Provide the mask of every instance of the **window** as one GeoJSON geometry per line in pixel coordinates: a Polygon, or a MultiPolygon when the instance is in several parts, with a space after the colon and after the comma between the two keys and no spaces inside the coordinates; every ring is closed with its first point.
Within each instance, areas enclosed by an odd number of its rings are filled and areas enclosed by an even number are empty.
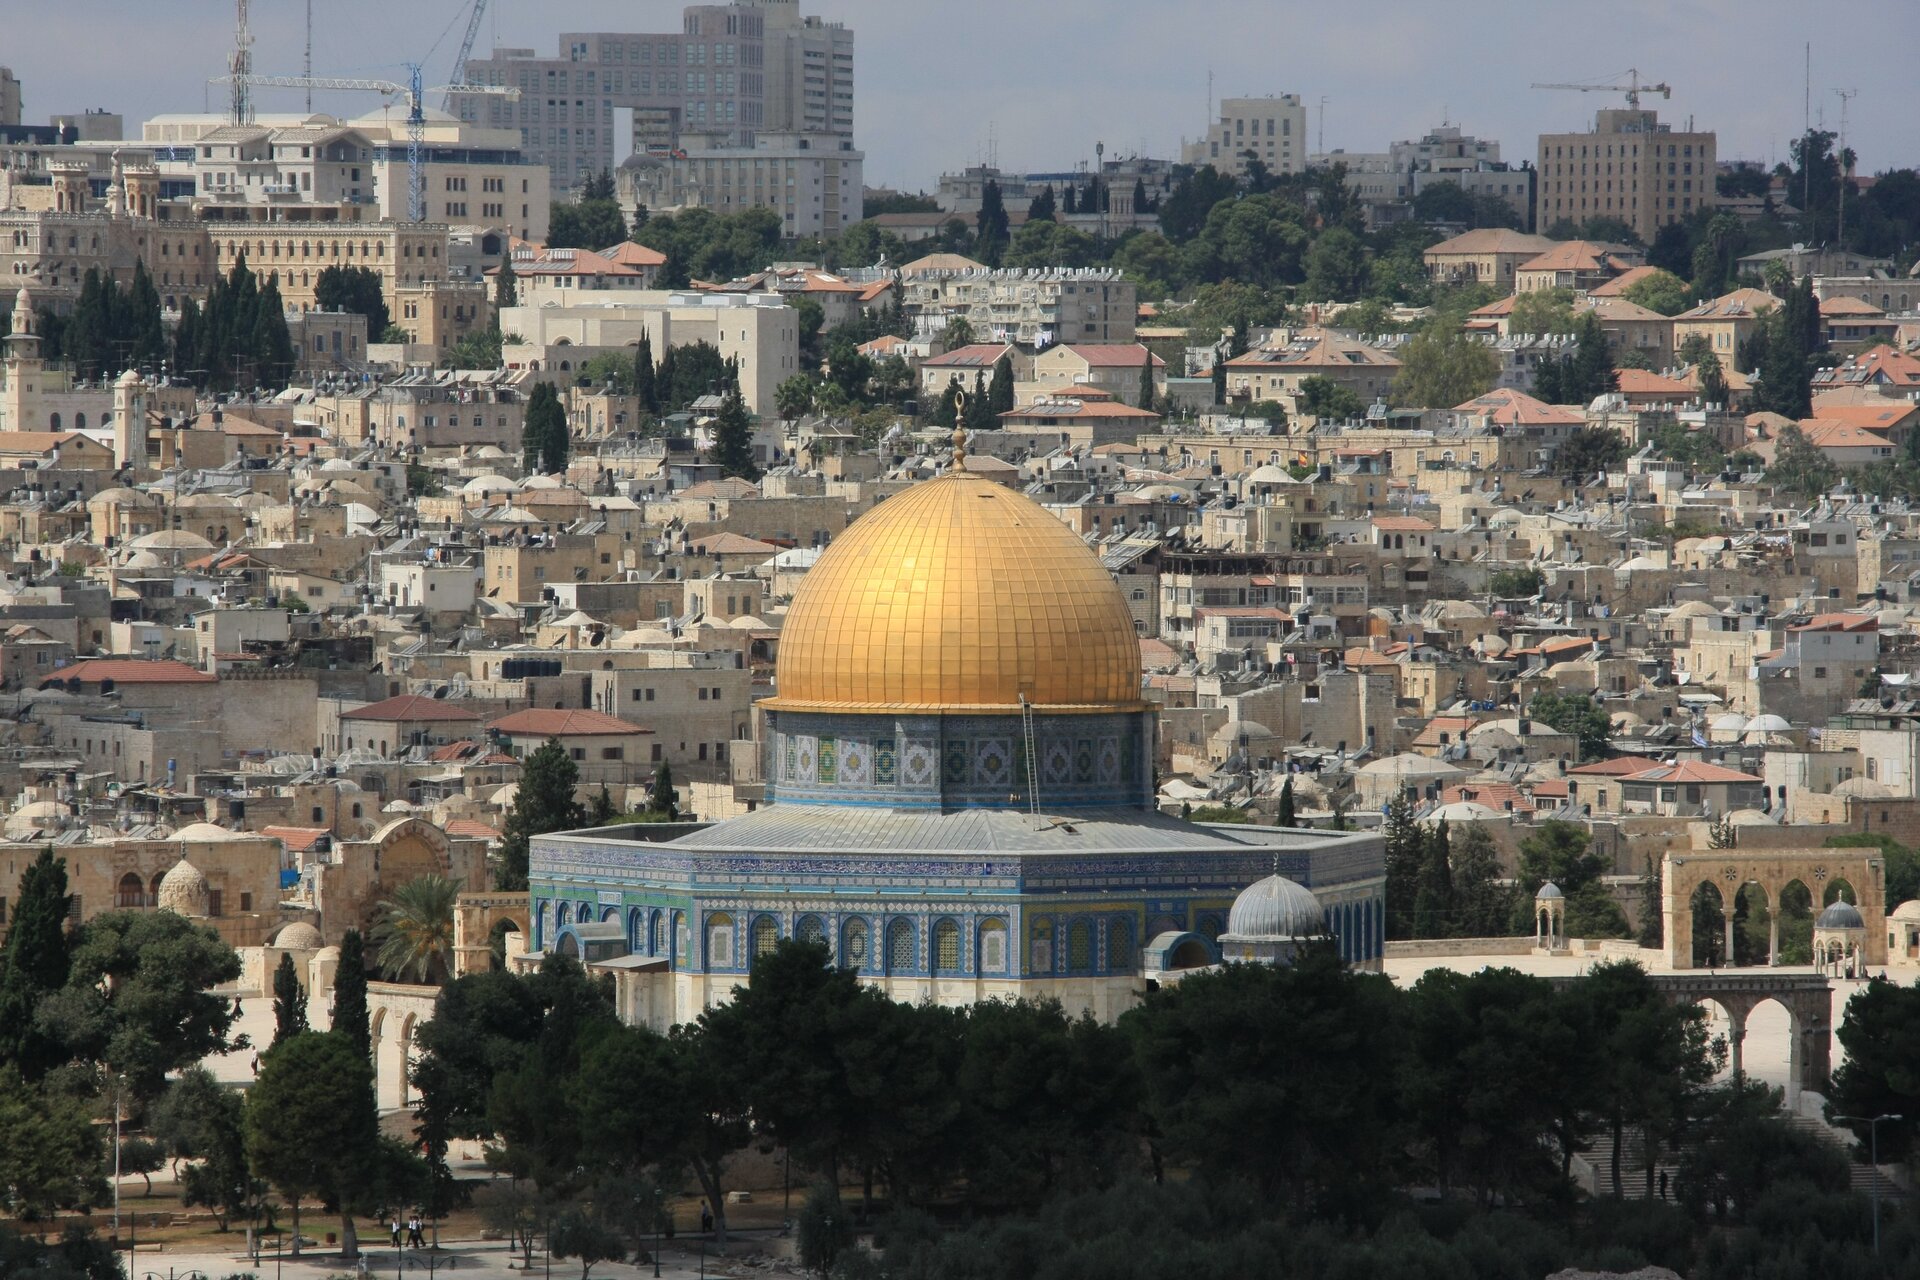
{"type": "Polygon", "coordinates": [[[868,927],[865,921],[856,919],[846,923],[842,932],[841,962],[844,966],[856,969],[867,967],[869,956],[869,940],[868,927]]]}
{"type": "Polygon", "coordinates": [[[725,913],[717,913],[709,917],[707,928],[707,965],[709,969],[734,967],[733,951],[734,931],[732,918],[725,913]]]}
{"type": "Polygon", "coordinates": [[[253,896],[251,892],[243,891],[240,895],[240,909],[243,913],[253,911],[252,900],[253,896]]]}
{"type": "Polygon", "coordinates": [[[802,916],[796,927],[795,936],[798,941],[811,945],[825,945],[826,939],[824,923],[818,915],[802,916]]]}
{"type": "Polygon", "coordinates": [[[908,973],[914,968],[917,955],[916,937],[912,923],[904,919],[896,919],[888,925],[887,942],[887,969],[890,974],[908,973]]]}
{"type": "Polygon", "coordinates": [[[145,888],[138,874],[129,872],[120,879],[116,895],[116,908],[121,909],[141,908],[147,905],[145,888]]]}
{"type": "Polygon", "coordinates": [[[1005,922],[997,919],[982,922],[979,934],[980,941],[979,960],[980,971],[984,973],[1005,973],[1007,963],[1007,932],[1005,922]]]}
{"type": "Polygon", "coordinates": [[[1122,916],[1108,922],[1107,969],[1112,972],[1130,971],[1136,963],[1133,941],[1132,922],[1122,916]]]}
{"type": "Polygon", "coordinates": [[[941,920],[935,925],[933,937],[935,972],[942,974],[956,974],[961,971],[960,954],[960,929],[953,920],[941,920]]]}
{"type": "Polygon", "coordinates": [[[1068,960],[1070,970],[1074,972],[1088,972],[1093,968],[1093,933],[1091,925],[1082,919],[1070,925],[1068,939],[1068,960]]]}
{"type": "Polygon", "coordinates": [[[756,919],[752,931],[752,954],[756,957],[769,955],[774,951],[779,940],[779,929],[777,923],[772,916],[762,915],[756,919]]]}

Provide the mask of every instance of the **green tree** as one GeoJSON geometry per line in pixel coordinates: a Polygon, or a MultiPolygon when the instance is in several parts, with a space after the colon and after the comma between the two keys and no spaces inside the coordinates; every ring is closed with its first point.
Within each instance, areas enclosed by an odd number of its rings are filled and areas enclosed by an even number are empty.
{"type": "Polygon", "coordinates": [[[1279,799],[1276,825],[1282,828],[1291,828],[1297,826],[1295,810],[1295,796],[1292,777],[1288,776],[1283,785],[1279,799]]]}
{"type": "Polygon", "coordinates": [[[1691,1112],[1696,1093],[1711,1081],[1718,1065],[1709,1044],[1705,1012],[1699,1005],[1673,1002],[1636,963],[1625,961],[1600,964],[1591,969],[1573,991],[1597,1055],[1595,1108],[1612,1134],[1610,1177],[1614,1198],[1623,1196],[1622,1159],[1628,1129],[1638,1129],[1644,1137],[1646,1172],[1650,1178],[1664,1139],[1677,1137],[1691,1112]]]}
{"type": "Polygon", "coordinates": [[[663,760],[654,772],[648,802],[648,812],[662,815],[677,821],[679,814],[678,796],[673,783],[670,763],[663,760]]]}
{"type": "Polygon", "coordinates": [[[815,390],[814,383],[805,374],[795,374],[782,381],[776,389],[775,396],[776,410],[782,419],[790,422],[798,420],[812,409],[815,390]]]}
{"type": "Polygon", "coordinates": [[[1610,720],[1604,708],[1586,694],[1544,692],[1535,695],[1527,704],[1529,717],[1576,738],[1581,760],[1587,761],[1605,758],[1610,752],[1610,720]]]}
{"type": "Polygon", "coordinates": [[[983,183],[980,209],[976,216],[976,255],[989,266],[998,265],[1009,241],[1009,222],[999,186],[994,180],[989,179],[983,183]]]}
{"type": "Polygon", "coordinates": [[[214,1054],[226,1052],[245,1043],[229,1036],[235,1016],[229,1001],[212,990],[241,976],[238,955],[211,929],[170,912],[124,911],[96,915],[77,934],[66,986],[44,999],[35,1014],[37,1027],[60,1038],[70,1058],[94,1063],[125,1081],[129,1094],[141,1103],[159,1095],[168,1075],[214,1054]]]}
{"type": "Polygon", "coordinates": [[[1368,277],[1368,265],[1364,245],[1359,236],[1343,227],[1334,226],[1324,231],[1314,239],[1305,256],[1305,281],[1302,287],[1302,296],[1312,300],[1339,301],[1357,299],[1363,294],[1368,277]]]}
{"type": "Polygon", "coordinates": [[[578,202],[554,202],[551,207],[547,242],[548,248],[580,248],[598,251],[616,246],[628,239],[628,228],[620,206],[611,189],[596,182],[589,183],[578,202]]]}
{"type": "Polygon", "coordinates": [[[1137,393],[1137,407],[1151,411],[1156,401],[1156,388],[1153,358],[1150,352],[1142,362],[1137,393]]]}
{"type": "Polygon", "coordinates": [[[1545,584],[1545,575],[1539,568],[1528,566],[1515,566],[1494,571],[1489,578],[1489,592],[1496,597],[1506,599],[1529,598],[1540,594],[1545,584]]]}
{"type": "Polygon", "coordinates": [[[528,887],[529,841],[534,836],[581,826],[585,812],[574,797],[580,771],[558,739],[551,739],[525,759],[512,808],[505,823],[495,881],[497,892],[522,892],[528,887]]]}
{"type": "Polygon", "coordinates": [[[528,397],[524,418],[522,441],[525,467],[529,470],[550,474],[565,472],[571,440],[565,411],[554,384],[543,381],[535,384],[528,397]]]}
{"type": "Polygon", "coordinates": [[[260,1074],[246,1095],[246,1149],[252,1170],[284,1195],[293,1213],[293,1256],[299,1256],[299,1215],[302,1198],[319,1198],[328,1212],[342,1213],[343,1258],[357,1257],[357,1238],[351,1213],[342,1209],[360,1198],[377,1181],[381,1158],[371,1064],[344,1035],[308,1031],[282,1042],[264,1057],[260,1074]]]}
{"type": "Polygon", "coordinates": [[[305,1033],[308,1029],[306,992],[300,982],[291,952],[283,952],[273,978],[273,1005],[275,1028],[272,1044],[278,1044],[290,1036],[305,1033]]]}
{"type": "Polygon", "coordinates": [[[1609,344],[1597,316],[1589,310],[1580,317],[1574,329],[1576,341],[1571,370],[1572,384],[1562,390],[1564,397],[1570,389],[1578,401],[1588,401],[1617,390],[1617,378],[1609,344]]]}
{"type": "Polygon", "coordinates": [[[1301,380],[1297,398],[1300,413],[1326,421],[1357,420],[1365,414],[1367,407],[1360,395],[1343,384],[1323,375],[1311,375],[1301,380]]]}
{"type": "Polygon", "coordinates": [[[1442,938],[1452,934],[1454,909],[1448,825],[1444,817],[1435,827],[1426,833],[1414,908],[1413,934],[1417,938],[1442,938]]]}
{"type": "Polygon", "coordinates": [[[321,270],[315,279],[315,304],[319,310],[355,312],[366,317],[368,334],[375,339],[387,330],[390,320],[383,283],[379,273],[370,268],[339,266],[330,266],[321,270]]]}
{"type": "Polygon", "coordinates": [[[415,982],[435,981],[443,984],[451,975],[450,961],[455,929],[454,920],[460,884],[438,874],[426,874],[396,886],[379,905],[379,921],[374,932],[378,941],[377,962],[383,970],[404,980],[410,975],[415,982]]]}
{"type": "Polygon", "coordinates": [[[1412,803],[1403,794],[1387,803],[1384,818],[1385,854],[1385,922],[1387,938],[1393,941],[1414,938],[1416,902],[1426,850],[1424,832],[1414,820],[1412,803]]]}
{"type": "Polygon", "coordinates": [[[152,1194],[151,1174],[164,1167],[166,1160],[165,1148],[153,1139],[137,1136],[129,1136],[121,1140],[118,1158],[118,1170],[121,1175],[137,1175],[143,1178],[143,1198],[150,1198],[152,1194]]]}
{"type": "Polygon", "coordinates": [[[1052,185],[1043,186],[1041,191],[1030,200],[1027,217],[1028,224],[1040,221],[1056,221],[1056,204],[1055,195],[1052,185]]]}
{"type": "Polygon", "coordinates": [[[0,1062],[12,1062],[32,1082],[67,1059],[57,1035],[35,1026],[35,1013],[44,998],[65,986],[70,970],[70,949],[66,927],[69,916],[66,865],[47,846],[20,876],[16,901],[0,958],[0,1062]]]}
{"type": "MultiPolygon", "coordinates": [[[[1011,356],[1003,353],[995,362],[987,397],[988,407],[995,416],[1015,409],[1015,380],[1011,356]]],[[[1147,378],[1151,376],[1149,363],[1147,378]]]]}
{"type": "Polygon", "coordinates": [[[1627,300],[1665,316],[1673,316],[1688,308],[1691,298],[1687,282],[1670,272],[1656,268],[1631,284],[1621,293],[1627,300]]]}
{"type": "Polygon", "coordinates": [[[1775,448],[1774,461],[1767,469],[1764,477],[1768,483],[1808,499],[1815,498],[1831,489],[1839,480],[1839,470],[1818,447],[1812,444],[1796,424],[1781,429],[1775,448]]]}
{"type": "Polygon", "coordinates": [[[1559,475],[1583,480],[1623,462],[1627,454],[1627,441],[1619,432],[1604,426],[1582,426],[1574,429],[1555,451],[1553,457],[1553,470],[1559,475]]]}
{"type": "Polygon", "coordinates": [[[205,1206],[214,1212],[218,1228],[224,1232],[232,1219],[246,1217],[265,1186],[250,1173],[245,1150],[245,1107],[242,1095],[219,1084],[207,1069],[198,1065],[185,1069],[159,1099],[150,1113],[149,1124],[174,1159],[189,1161],[180,1174],[181,1199],[186,1207],[205,1206]]]}
{"type": "Polygon", "coordinates": [[[610,390],[613,394],[624,396],[632,393],[633,362],[630,357],[608,352],[593,357],[580,363],[575,373],[574,386],[590,390],[610,390]]]}
{"type": "Polygon", "coordinates": [[[0,1208],[23,1221],[39,1221],[61,1210],[85,1209],[107,1199],[100,1135],[84,1102],[73,1095],[25,1082],[11,1063],[0,1063],[0,1150],[0,1208]]]}
{"type": "Polygon", "coordinates": [[[513,266],[511,251],[502,254],[500,265],[496,273],[495,284],[495,310],[518,305],[517,288],[517,275],[513,266]]]}
{"type": "Polygon", "coordinates": [[[796,1222],[796,1248],[801,1264],[809,1270],[825,1276],[831,1273],[836,1259],[842,1252],[853,1246],[855,1239],[853,1215],[841,1201],[838,1189],[832,1182],[821,1181],[810,1189],[796,1222]]]}
{"type": "Polygon", "coordinates": [[[1462,937],[1485,937],[1502,936],[1508,932],[1513,912],[1513,893],[1505,882],[1499,856],[1492,837],[1483,823],[1464,823],[1451,838],[1451,880],[1454,933],[1462,937]]]}
{"type": "Polygon", "coordinates": [[[463,335],[451,345],[442,361],[442,368],[488,370],[502,368],[504,346],[507,339],[496,325],[482,330],[476,330],[463,335]]]}
{"type": "Polygon", "coordinates": [[[579,1259],[581,1266],[581,1280],[588,1280],[592,1267],[603,1261],[620,1261],[626,1258],[625,1243],[617,1232],[583,1210],[575,1208],[561,1211],[553,1221],[548,1234],[550,1248],[555,1257],[579,1259]]]}
{"type": "Polygon", "coordinates": [[[760,472],[753,458],[752,431],[751,421],[740,391],[735,386],[726,393],[716,419],[711,457],[721,468],[723,476],[735,476],[749,480],[758,480],[760,472]]]}
{"type": "Polygon", "coordinates": [[[1494,349],[1457,326],[1438,319],[1424,327],[1400,350],[1401,368],[1394,381],[1393,394],[1396,404],[1425,408],[1452,408],[1482,395],[1493,388],[1499,375],[1499,358],[1494,349]]]}
{"type": "Polygon", "coordinates": [[[363,937],[359,929],[348,929],[342,937],[333,985],[333,1008],[330,1029],[344,1036],[365,1056],[371,1056],[371,1037],[367,986],[368,978],[363,937]]]}
{"type": "Polygon", "coordinates": [[[659,389],[649,333],[643,329],[635,351],[633,377],[633,392],[643,413],[657,416],[662,409],[659,389]]]}
{"type": "MultiPolygon", "coordinates": [[[[1908,1159],[1915,1148],[1915,1134],[1920,1131],[1920,1079],[1915,1076],[1914,1064],[1920,1061],[1920,991],[1875,977],[1849,998],[1838,1033],[1845,1059],[1832,1075],[1827,1110],[1828,1119],[1841,1115],[1863,1117],[1890,1115],[1902,1117],[1879,1125],[1879,1150],[1883,1161],[1896,1162],[1908,1159]]],[[[1865,1142],[1867,1126],[1851,1126],[1865,1142]]]]}
{"type": "Polygon", "coordinates": [[[1509,333],[1525,335],[1571,335],[1575,330],[1572,292],[1569,288],[1557,287],[1530,291],[1516,295],[1508,319],[1509,333]]]}

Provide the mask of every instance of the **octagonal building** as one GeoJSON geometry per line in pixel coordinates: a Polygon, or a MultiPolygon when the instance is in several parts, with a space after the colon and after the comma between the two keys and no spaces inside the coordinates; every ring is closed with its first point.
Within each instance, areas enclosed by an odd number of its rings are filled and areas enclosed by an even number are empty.
{"type": "Polygon", "coordinates": [[[1383,939],[1384,859],[1379,835],[1187,823],[1154,809],[1154,707],[1142,699],[1139,641],[1123,595],[1090,548],[1060,521],[1024,496],[957,468],[881,502],[838,537],[801,582],[782,629],[774,696],[763,701],[765,807],[714,825],[612,827],[535,837],[531,853],[532,951],[568,953],[618,974],[622,1016],[659,1027],[693,1018],[746,980],[752,958],[788,936],[816,940],[898,999],[958,1004],[994,997],[1058,997],[1069,1011],[1117,1017],[1158,979],[1220,959],[1228,911],[1242,889],[1276,873],[1311,891],[1348,963],[1377,968],[1383,939]]]}

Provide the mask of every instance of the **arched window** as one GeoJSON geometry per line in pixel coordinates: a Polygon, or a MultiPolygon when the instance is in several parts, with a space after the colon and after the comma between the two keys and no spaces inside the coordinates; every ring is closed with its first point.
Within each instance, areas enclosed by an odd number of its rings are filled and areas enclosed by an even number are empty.
{"type": "Polygon", "coordinates": [[[1200,917],[1198,924],[1197,931],[1212,941],[1217,941],[1224,928],[1218,915],[1207,914],[1200,917]]]}
{"type": "Polygon", "coordinates": [[[628,943],[631,954],[644,954],[643,950],[646,939],[646,913],[637,907],[629,911],[628,924],[628,943]]]}
{"type": "Polygon", "coordinates": [[[933,955],[935,972],[944,975],[961,973],[961,958],[960,929],[956,922],[950,919],[942,919],[935,924],[933,934],[933,955]]]}
{"type": "Polygon", "coordinates": [[[914,969],[917,956],[917,943],[913,924],[905,919],[895,919],[888,925],[887,940],[887,968],[889,974],[909,973],[914,969]]]}
{"type": "Polygon", "coordinates": [[[1131,921],[1123,916],[1109,920],[1107,948],[1107,970],[1111,972],[1131,972],[1136,964],[1135,946],[1131,921]]]}
{"type": "Polygon", "coordinates": [[[1087,921],[1078,919],[1069,927],[1068,940],[1068,964],[1071,971],[1077,973],[1089,972],[1093,969],[1094,950],[1092,925],[1087,921]]]}
{"type": "Polygon", "coordinates": [[[83,430],[87,427],[86,417],[83,411],[75,413],[75,421],[74,426],[75,430],[83,430]]]}
{"type": "Polygon", "coordinates": [[[771,915],[762,915],[755,919],[752,929],[752,954],[755,958],[771,954],[775,949],[779,940],[779,925],[771,915]]]}
{"type": "Polygon", "coordinates": [[[140,908],[146,906],[146,897],[145,888],[139,874],[130,872],[120,878],[116,896],[116,907],[120,909],[140,908]]]}
{"type": "Polygon", "coordinates": [[[725,913],[715,913],[708,917],[706,928],[707,943],[706,968],[710,970],[734,968],[734,926],[731,916],[725,913]]]}
{"type": "Polygon", "coordinates": [[[841,959],[843,966],[857,970],[868,967],[870,962],[868,925],[864,920],[855,919],[847,922],[842,929],[841,959]]]}
{"type": "Polygon", "coordinates": [[[50,414],[50,430],[54,431],[58,431],[62,429],[62,424],[61,415],[57,412],[50,414]]]}
{"type": "Polygon", "coordinates": [[[164,878],[164,872],[157,872],[153,875],[148,889],[149,901],[157,905],[161,882],[164,878]]]}
{"type": "Polygon", "coordinates": [[[824,923],[819,916],[810,914],[802,917],[796,925],[795,936],[798,941],[811,945],[826,945],[827,941],[824,923]]]}
{"type": "Polygon", "coordinates": [[[647,954],[651,956],[659,956],[663,945],[662,930],[662,912],[656,909],[651,914],[648,925],[647,954]]]}
{"type": "Polygon", "coordinates": [[[561,901],[556,907],[555,924],[556,931],[563,929],[571,922],[571,904],[561,901]]]}
{"type": "Polygon", "coordinates": [[[979,972],[990,974],[1004,974],[1007,968],[1007,929],[1004,920],[990,919],[982,922],[979,928],[979,972]]]}

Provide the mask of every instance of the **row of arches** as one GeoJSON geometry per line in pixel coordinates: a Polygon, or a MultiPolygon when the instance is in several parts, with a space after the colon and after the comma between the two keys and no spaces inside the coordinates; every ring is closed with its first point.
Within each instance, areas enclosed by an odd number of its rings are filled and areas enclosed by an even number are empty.
{"type": "Polygon", "coordinates": [[[1818,902],[1805,881],[1797,877],[1786,882],[1771,900],[1765,886],[1751,879],[1724,886],[1705,880],[1695,888],[1688,902],[1692,925],[1692,968],[1813,965],[1824,959],[1813,954],[1814,921],[1820,910],[1842,899],[1858,905],[1861,897],[1845,877],[1834,876],[1822,882],[1818,902]]]}

